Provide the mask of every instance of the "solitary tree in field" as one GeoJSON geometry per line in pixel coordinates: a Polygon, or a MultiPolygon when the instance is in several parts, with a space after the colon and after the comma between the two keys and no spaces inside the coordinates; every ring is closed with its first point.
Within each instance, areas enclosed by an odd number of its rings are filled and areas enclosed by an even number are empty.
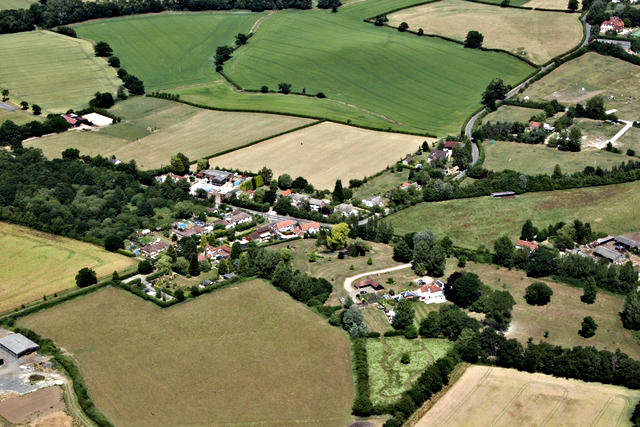
{"type": "Polygon", "coordinates": [[[113,54],[112,49],[109,45],[109,44],[103,41],[100,41],[95,45],[94,50],[96,56],[101,57],[109,57],[113,54]]]}
{"type": "Polygon", "coordinates": [[[283,94],[289,94],[291,91],[291,84],[282,82],[283,83],[279,83],[278,87],[278,91],[283,94]]]}
{"type": "Polygon", "coordinates": [[[21,109],[23,110],[27,110],[29,106],[28,102],[24,101],[23,101],[19,104],[21,105],[21,109]]]}
{"type": "Polygon", "coordinates": [[[423,36],[424,34],[424,32],[422,28],[419,28],[417,34],[419,36],[423,36]]]}
{"type": "Polygon", "coordinates": [[[568,5],[567,7],[569,11],[574,12],[578,9],[579,3],[579,1],[577,0],[569,0],[568,5]]]}
{"type": "Polygon", "coordinates": [[[398,30],[400,32],[406,32],[409,27],[409,25],[405,22],[403,22],[399,25],[398,30]]]}
{"type": "Polygon", "coordinates": [[[579,333],[582,337],[587,338],[594,336],[597,329],[597,325],[593,318],[590,316],[586,316],[583,320],[579,333]]]}
{"type": "Polygon", "coordinates": [[[469,31],[466,37],[465,41],[464,46],[468,48],[478,48],[482,46],[483,41],[484,37],[483,36],[480,32],[473,30],[469,31]]]}
{"type": "Polygon", "coordinates": [[[553,294],[553,290],[549,286],[542,282],[534,282],[533,284],[529,285],[526,289],[524,297],[528,304],[533,305],[545,305],[550,302],[551,297],[553,294]]]}
{"type": "Polygon", "coordinates": [[[9,90],[7,89],[3,89],[2,92],[2,99],[3,101],[7,101],[9,98],[9,90]]]}
{"type": "Polygon", "coordinates": [[[78,287],[86,287],[97,283],[97,279],[96,272],[93,270],[85,267],[85,268],[80,269],[75,277],[76,283],[78,287]]]}
{"type": "Polygon", "coordinates": [[[597,289],[596,283],[594,278],[590,276],[586,280],[584,286],[584,293],[581,297],[581,301],[588,304],[592,304],[596,301],[597,289]]]}

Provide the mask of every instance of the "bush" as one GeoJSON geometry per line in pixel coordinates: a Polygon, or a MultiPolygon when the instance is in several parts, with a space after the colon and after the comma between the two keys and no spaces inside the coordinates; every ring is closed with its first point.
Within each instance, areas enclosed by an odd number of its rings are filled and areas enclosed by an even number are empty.
{"type": "Polygon", "coordinates": [[[597,329],[597,325],[593,318],[590,316],[584,318],[581,327],[580,331],[578,332],[581,337],[588,338],[594,336],[597,329]]]}
{"type": "Polygon", "coordinates": [[[76,282],[77,286],[81,288],[85,287],[90,286],[97,283],[97,279],[96,272],[93,270],[85,267],[85,268],[80,269],[75,277],[76,282]]]}
{"type": "Polygon", "coordinates": [[[140,274],[144,274],[146,275],[152,273],[153,269],[153,266],[150,260],[143,260],[138,264],[137,269],[138,273],[140,274]]]}
{"type": "Polygon", "coordinates": [[[400,362],[403,364],[409,364],[411,360],[409,353],[403,353],[401,357],[400,362]]]}
{"type": "Polygon", "coordinates": [[[542,282],[535,282],[527,287],[524,298],[528,304],[533,305],[538,305],[540,306],[545,305],[550,302],[551,297],[553,294],[553,290],[549,286],[542,282]]]}
{"type": "Polygon", "coordinates": [[[414,325],[410,325],[404,330],[404,334],[405,338],[410,339],[414,339],[418,337],[418,331],[414,325]]]}

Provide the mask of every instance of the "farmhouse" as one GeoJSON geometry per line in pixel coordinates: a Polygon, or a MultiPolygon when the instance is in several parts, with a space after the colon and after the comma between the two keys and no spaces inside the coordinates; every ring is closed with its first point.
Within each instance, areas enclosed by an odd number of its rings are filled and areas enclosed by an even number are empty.
{"type": "Polygon", "coordinates": [[[366,287],[370,287],[377,291],[379,290],[383,290],[385,288],[376,281],[370,278],[366,279],[358,282],[353,286],[357,289],[361,289],[366,287]]]}
{"type": "Polygon", "coordinates": [[[620,33],[624,31],[624,21],[617,16],[614,16],[609,19],[602,22],[600,26],[600,33],[605,33],[612,30],[616,32],[616,33],[620,33]]]}
{"type": "Polygon", "coordinates": [[[15,357],[19,358],[25,355],[33,352],[39,350],[39,345],[22,335],[23,334],[15,333],[6,336],[0,340],[0,348],[1,348],[15,357]]]}
{"type": "Polygon", "coordinates": [[[431,151],[431,153],[428,158],[428,162],[430,163],[433,161],[437,161],[446,162],[447,160],[451,155],[451,151],[449,150],[441,150],[435,149],[431,151]]]}
{"type": "Polygon", "coordinates": [[[598,257],[606,259],[610,262],[616,264],[622,262],[625,258],[623,254],[615,250],[602,246],[600,246],[594,250],[593,254],[598,257]]]}
{"type": "Polygon", "coordinates": [[[232,178],[233,174],[232,173],[218,170],[209,169],[201,172],[205,178],[209,180],[210,183],[217,186],[221,186],[228,182],[232,178]]]}
{"type": "Polygon", "coordinates": [[[371,208],[376,207],[380,207],[384,205],[384,203],[382,197],[378,196],[373,196],[363,200],[362,203],[366,206],[371,208]]]}
{"type": "Polygon", "coordinates": [[[343,204],[345,203],[335,206],[334,211],[338,212],[344,216],[357,215],[358,215],[359,212],[357,208],[350,204],[343,204]]]}
{"type": "Polygon", "coordinates": [[[515,248],[517,249],[528,248],[531,252],[535,252],[539,246],[537,242],[530,242],[525,240],[519,239],[516,241],[515,248]]]}

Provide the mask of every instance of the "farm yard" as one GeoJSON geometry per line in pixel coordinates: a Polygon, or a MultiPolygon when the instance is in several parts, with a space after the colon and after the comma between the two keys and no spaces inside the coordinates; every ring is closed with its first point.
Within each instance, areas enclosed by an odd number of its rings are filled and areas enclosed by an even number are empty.
{"type": "Polygon", "coordinates": [[[96,91],[116,93],[119,83],[115,70],[107,65],[105,59],[95,57],[91,43],[84,40],[76,39],[41,30],[30,32],[11,34],[5,34],[0,37],[0,49],[3,53],[3,65],[0,69],[0,87],[9,88],[12,101],[17,104],[23,100],[33,104],[38,104],[43,110],[60,113],[72,108],[80,108],[86,106],[96,91]]]}
{"type": "Polygon", "coordinates": [[[384,337],[377,339],[367,339],[366,344],[369,363],[369,376],[371,384],[371,396],[373,405],[394,403],[400,398],[402,393],[409,388],[411,384],[424,370],[438,359],[445,356],[448,351],[453,347],[453,343],[445,339],[428,339],[408,340],[403,337],[384,337]],[[410,357],[410,363],[404,364],[400,361],[403,353],[408,353],[410,357]]]}
{"type": "Polygon", "coordinates": [[[605,108],[619,110],[616,114],[619,118],[627,120],[637,120],[640,116],[640,111],[638,101],[640,97],[640,67],[615,58],[591,52],[562,65],[526,89],[520,96],[528,96],[533,100],[547,100],[556,99],[560,102],[570,104],[580,103],[584,105],[589,98],[602,94],[605,98],[605,108]]]}
{"type": "Polygon", "coordinates": [[[137,97],[117,104],[112,110],[113,114],[124,117],[123,122],[90,132],[67,132],[28,141],[25,146],[41,148],[48,157],[59,157],[65,149],[71,147],[79,149],[82,154],[114,156],[123,161],[135,160],[140,169],[152,169],[169,164],[172,155],[181,152],[193,160],[244,145],[260,139],[296,128],[313,122],[313,120],[286,116],[255,113],[239,113],[205,110],[160,99],[137,97]],[[242,126],[250,122],[252,126],[242,126]]]}
{"type": "Polygon", "coordinates": [[[528,219],[534,220],[536,226],[542,227],[562,221],[571,221],[577,218],[585,222],[590,222],[593,230],[612,234],[630,232],[640,229],[640,219],[632,207],[640,205],[640,182],[629,183],[588,188],[530,193],[520,195],[513,199],[494,199],[490,196],[431,203],[422,203],[398,212],[388,217],[393,226],[396,234],[426,230],[432,230],[440,237],[449,236],[456,245],[473,248],[483,245],[490,248],[495,240],[503,234],[518,236],[523,223],[528,219]],[[498,231],[495,224],[501,224],[498,231]]]}
{"type": "Polygon", "coordinates": [[[122,255],[112,253],[93,245],[75,240],[33,230],[25,227],[0,222],[0,245],[3,249],[3,258],[0,264],[0,311],[6,310],[76,286],[74,277],[80,268],[87,267],[94,268],[99,279],[110,276],[114,270],[119,271],[136,264],[135,260],[122,255]]]}
{"type": "Polygon", "coordinates": [[[630,159],[625,156],[601,150],[588,149],[577,152],[562,151],[543,145],[538,145],[499,141],[494,143],[484,143],[485,157],[484,167],[489,170],[500,171],[507,169],[514,170],[525,174],[534,175],[542,173],[552,174],[556,165],[560,166],[562,171],[570,173],[584,170],[585,166],[599,167],[609,169],[630,159]]]}
{"type": "Polygon", "coordinates": [[[463,42],[469,30],[475,30],[484,35],[483,47],[503,49],[524,57],[538,64],[544,63],[556,56],[571,49],[581,42],[583,31],[578,15],[500,7],[461,0],[445,0],[399,11],[389,15],[389,24],[396,27],[402,22],[406,22],[413,31],[423,27],[425,33],[446,36],[463,42]]]}
{"type": "Polygon", "coordinates": [[[318,189],[331,189],[339,177],[343,183],[348,183],[349,179],[359,179],[373,174],[401,159],[404,155],[415,152],[426,138],[417,136],[379,132],[326,122],[265,141],[253,146],[212,158],[209,163],[213,166],[219,166],[257,171],[264,166],[271,168],[276,176],[285,172],[294,177],[303,176],[318,189]]]}
{"type": "Polygon", "coordinates": [[[217,46],[232,45],[237,33],[249,33],[254,23],[263,15],[249,12],[204,12],[195,14],[184,13],[132,16],[95,21],[79,24],[73,27],[80,37],[96,41],[107,41],[121,61],[123,68],[143,80],[148,90],[163,89],[211,82],[221,78],[215,72],[212,60],[217,46]]]}
{"type": "Polygon", "coordinates": [[[533,374],[510,369],[482,366],[471,366],[439,401],[414,425],[421,427],[432,426],[480,426],[491,425],[502,426],[525,425],[573,425],[618,426],[627,424],[634,407],[640,398],[640,392],[622,387],[564,379],[541,374],[533,374]]]}
{"type": "Polygon", "coordinates": [[[21,322],[69,351],[77,362],[97,406],[116,425],[124,424],[142,426],[190,424],[207,425],[234,423],[275,425],[344,426],[348,423],[353,394],[349,341],[339,330],[328,325],[324,319],[262,281],[254,280],[233,286],[165,310],[119,289],[105,289],[24,318],[21,322]]]}
{"type": "Polygon", "coordinates": [[[509,329],[505,335],[509,338],[516,338],[524,345],[531,336],[535,342],[544,341],[565,347],[582,346],[591,346],[613,352],[618,348],[634,359],[640,358],[640,348],[628,329],[624,329],[618,314],[622,309],[624,296],[612,294],[605,291],[599,291],[594,304],[584,304],[580,299],[583,289],[548,280],[543,280],[553,291],[551,302],[543,306],[535,306],[527,304],[524,299],[525,289],[532,283],[540,280],[527,277],[525,272],[517,270],[509,270],[491,265],[469,263],[465,269],[478,275],[482,281],[493,289],[510,291],[516,302],[512,312],[513,318],[509,329]],[[586,339],[578,335],[582,321],[585,316],[592,316],[599,326],[595,336],[586,339]],[[548,338],[544,338],[545,331],[549,332],[548,338]]]}

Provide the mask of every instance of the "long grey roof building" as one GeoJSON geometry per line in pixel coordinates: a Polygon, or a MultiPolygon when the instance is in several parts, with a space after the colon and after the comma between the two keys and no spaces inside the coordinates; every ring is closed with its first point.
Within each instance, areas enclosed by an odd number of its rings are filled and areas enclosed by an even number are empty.
{"type": "Polygon", "coordinates": [[[40,348],[39,345],[22,335],[17,333],[15,333],[6,336],[0,340],[0,347],[15,357],[18,358],[22,356],[38,350],[40,348]]]}

